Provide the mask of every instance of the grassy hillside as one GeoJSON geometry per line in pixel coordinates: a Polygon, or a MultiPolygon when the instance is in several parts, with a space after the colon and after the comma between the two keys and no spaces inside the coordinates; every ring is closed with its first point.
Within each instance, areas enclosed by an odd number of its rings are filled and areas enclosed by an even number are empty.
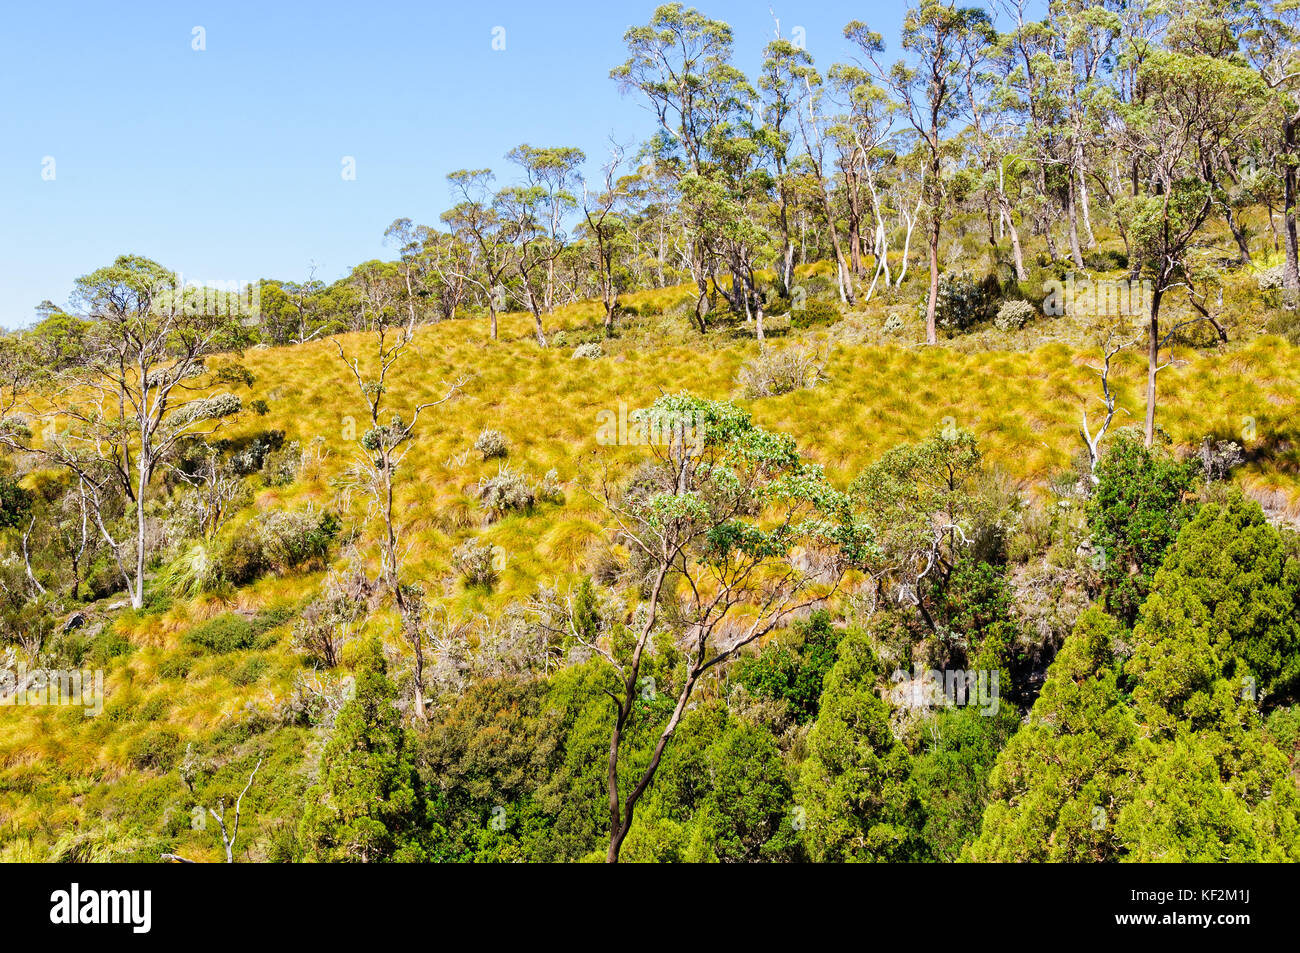
{"type": "MultiPolygon", "coordinates": [[[[1098,407],[1097,359],[1087,328],[1067,318],[1045,318],[1011,335],[987,330],[930,348],[915,346],[919,326],[914,304],[880,300],[826,328],[793,333],[782,316],[768,323],[769,347],[819,347],[826,358],[824,383],[778,397],[748,400],[738,390],[737,373],[761,349],[742,323],[700,341],[672,311],[686,288],[633,294],[623,301],[643,314],[628,317],[597,359],[574,358],[574,345],[602,339],[597,305],[563,307],[547,319],[554,347],[538,348],[528,315],[503,316],[500,343],[487,342],[483,319],[466,318],[423,327],[399,369],[390,400],[396,412],[440,396],[446,381],[468,374],[462,394],[427,417],[399,476],[398,508],[409,546],[408,571],[454,617],[498,613],[548,584],[567,587],[591,572],[611,543],[604,511],[590,491],[606,466],[625,476],[643,454],[638,448],[600,445],[597,414],[647,406],[660,394],[685,390],[707,398],[735,398],[765,427],[786,433],[842,487],[886,450],[950,422],[971,431],[1005,485],[1026,498],[1051,504],[1053,486],[1080,452],[1080,409],[1098,407]],[[474,497],[475,485],[505,465],[535,482],[553,469],[564,497],[489,524],[474,497]],[[452,567],[451,550],[471,537],[501,548],[501,580],[491,589],[466,585],[452,567]],[[472,445],[483,428],[500,429],[510,444],[507,458],[484,461],[472,445]],[[885,331],[890,315],[902,317],[902,328],[885,331]]],[[[87,609],[88,624],[66,638],[82,638],[85,663],[106,668],[108,700],[102,717],[86,718],[80,708],[0,708],[0,859],[155,857],[163,849],[210,861],[223,858],[212,820],[195,821],[194,806],[234,800],[259,758],[264,764],[244,806],[243,857],[284,857],[320,741],[316,731],[283,715],[285,705],[311,676],[287,637],[298,608],[320,588],[323,571],[267,576],[248,586],[188,597],[163,591],[142,611],[119,611],[109,598],[87,609]],[[252,647],[217,654],[185,639],[197,624],[231,613],[252,623],[252,647]],[[196,788],[191,794],[184,779],[190,745],[196,788]]],[[[1257,336],[1243,313],[1227,346],[1176,348],[1174,365],[1161,372],[1160,423],[1179,448],[1190,449],[1208,434],[1242,441],[1249,456],[1237,479],[1273,516],[1286,521],[1300,513],[1300,349],[1277,336],[1257,336]]],[[[225,539],[243,533],[260,513],[309,507],[337,509],[369,559],[363,501],[345,485],[365,410],[337,352],[364,353],[365,335],[349,335],[296,347],[252,350],[236,358],[253,374],[243,402],[265,401],[265,414],[244,413],[220,435],[235,438],[277,428],[307,451],[297,479],[286,486],[262,486],[222,533],[225,539]]],[[[1142,354],[1128,353],[1113,374],[1122,406],[1139,422],[1146,371],[1142,354]]],[[[401,654],[390,617],[381,611],[366,623],[401,654]]]]}

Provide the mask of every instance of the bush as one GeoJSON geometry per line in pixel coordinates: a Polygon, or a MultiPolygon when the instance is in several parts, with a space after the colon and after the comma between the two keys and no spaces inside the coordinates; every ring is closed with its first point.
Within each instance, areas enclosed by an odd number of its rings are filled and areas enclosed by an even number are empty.
{"type": "Polygon", "coordinates": [[[535,493],[521,474],[502,466],[498,474],[481,481],[478,490],[480,505],[491,514],[498,518],[510,512],[526,512],[533,507],[535,500],[535,493]]]}
{"type": "Polygon", "coordinates": [[[999,309],[993,323],[997,329],[1005,332],[1022,329],[1027,323],[1036,318],[1038,313],[1034,305],[1027,301],[1017,299],[1004,302],[999,309]]]}
{"type": "Polygon", "coordinates": [[[576,347],[572,355],[573,359],[584,359],[593,360],[603,357],[603,350],[600,344],[596,343],[585,343],[576,347]]]}
{"type": "Polygon", "coordinates": [[[266,659],[259,657],[251,657],[244,664],[230,673],[228,678],[233,686],[244,687],[257,682],[269,668],[269,664],[266,659]]]}
{"type": "Polygon", "coordinates": [[[811,388],[826,380],[824,373],[825,361],[820,352],[811,348],[796,345],[780,350],[765,349],[754,359],[745,363],[738,374],[737,379],[746,398],[758,398],[781,395],[803,388],[811,388]]]}
{"type": "Polygon", "coordinates": [[[17,527],[27,519],[31,510],[32,500],[31,494],[16,482],[7,477],[0,475],[0,529],[17,527]]]}
{"type": "Polygon", "coordinates": [[[1160,655],[1167,635],[1182,626],[1198,625],[1226,671],[1238,684],[1247,673],[1258,680],[1257,689],[1270,696],[1292,690],[1300,678],[1300,563],[1289,555],[1283,535],[1268,523],[1259,504],[1233,490],[1225,504],[1208,504],[1182,529],[1161,568],[1139,616],[1138,628],[1147,635],[1156,655],[1160,655]]]}
{"type": "Polygon", "coordinates": [[[257,636],[257,632],[253,624],[246,619],[233,613],[226,613],[208,620],[190,629],[183,638],[184,642],[218,654],[251,648],[257,636]]]}
{"type": "Polygon", "coordinates": [[[510,451],[506,437],[498,430],[488,428],[481,431],[474,443],[474,449],[480,452],[484,461],[494,458],[505,458],[510,451]]]}
{"type": "Polygon", "coordinates": [[[1127,254],[1122,251],[1114,249],[1099,249],[1085,253],[1083,257],[1084,266],[1088,269],[1094,271],[1112,271],[1126,269],[1130,266],[1127,254]]]}
{"type": "Polygon", "coordinates": [[[454,549],[451,556],[452,565],[457,570],[468,585],[490,588],[496,583],[499,574],[494,560],[494,547],[485,542],[481,543],[471,539],[454,549]]]}
{"type": "MultiPolygon", "coordinates": [[[[989,275],[982,281],[965,272],[944,274],[940,278],[936,306],[936,325],[952,332],[961,332],[993,317],[1001,289],[996,276],[989,275]]],[[[928,291],[919,301],[919,314],[924,317],[928,302],[928,291]]]]}
{"type": "Polygon", "coordinates": [[[230,466],[237,475],[249,475],[260,470],[268,454],[283,448],[285,441],[284,431],[272,429],[259,432],[243,438],[217,441],[214,445],[219,451],[231,453],[230,466]]]}
{"type": "Polygon", "coordinates": [[[256,580],[270,568],[258,536],[254,533],[242,532],[231,538],[217,557],[217,574],[220,579],[236,587],[248,584],[256,580]]]}
{"type": "Polygon", "coordinates": [[[151,770],[161,773],[168,771],[174,766],[181,753],[181,741],[178,733],[171,729],[160,729],[140,736],[132,740],[127,747],[127,758],[133,767],[144,770],[151,770]]]}
{"type": "Polygon", "coordinates": [[[1163,447],[1145,448],[1140,434],[1131,429],[1120,430],[1097,466],[1098,483],[1088,507],[1088,516],[1093,536],[1105,559],[1101,570],[1106,606],[1131,624],[1148,590],[1167,549],[1193,510],[1187,498],[1197,483],[1191,466],[1174,460],[1163,447]]]}
{"type": "Polygon", "coordinates": [[[261,469],[265,481],[268,486],[283,486],[291,484],[296,480],[303,461],[303,453],[300,445],[296,440],[282,448],[268,453],[264,458],[261,469]]]}
{"type": "Polygon", "coordinates": [[[315,512],[310,509],[305,511],[281,511],[258,519],[256,533],[267,563],[279,571],[296,570],[310,563],[319,563],[327,556],[330,544],[336,538],[341,527],[338,517],[329,511],[315,512]]]}
{"type": "Polygon", "coordinates": [[[790,310],[790,323],[792,328],[800,330],[819,325],[829,325],[839,320],[841,316],[838,308],[833,303],[817,300],[808,300],[803,308],[790,310]]]}

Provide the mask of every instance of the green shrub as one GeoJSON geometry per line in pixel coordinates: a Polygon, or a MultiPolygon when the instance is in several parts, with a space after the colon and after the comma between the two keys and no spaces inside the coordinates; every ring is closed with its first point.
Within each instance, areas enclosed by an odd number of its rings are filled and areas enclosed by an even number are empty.
{"type": "Polygon", "coordinates": [[[264,574],[270,568],[259,539],[255,533],[243,531],[232,537],[217,556],[217,574],[220,579],[236,587],[251,583],[264,574]]]}
{"type": "MultiPolygon", "coordinates": [[[[990,275],[981,280],[965,272],[946,273],[940,277],[936,306],[936,325],[951,332],[962,332],[994,316],[1001,291],[997,276],[990,275]]],[[[924,317],[928,303],[928,290],[920,299],[918,307],[920,315],[924,317]]]]}
{"type": "Polygon", "coordinates": [[[258,633],[250,621],[233,613],[226,613],[208,620],[190,629],[183,638],[185,642],[219,654],[250,648],[253,644],[258,633]]]}
{"type": "Polygon", "coordinates": [[[179,735],[174,729],[164,728],[148,732],[133,739],[128,745],[126,753],[128,760],[132,766],[138,769],[155,771],[161,773],[171,770],[181,755],[181,740],[179,735]]]}
{"type": "Polygon", "coordinates": [[[1114,249],[1097,249],[1083,254],[1084,267],[1093,271],[1113,271],[1126,269],[1130,266],[1127,254],[1122,251],[1114,249]]]}
{"type": "Polygon", "coordinates": [[[129,654],[133,648],[130,642],[125,636],[109,627],[93,638],[87,647],[84,658],[92,667],[104,667],[113,659],[129,654]]]}
{"type": "Polygon", "coordinates": [[[158,667],[158,676],[163,679],[183,679],[187,677],[196,659],[188,652],[183,651],[170,654],[158,667]]]}
{"type": "Polygon", "coordinates": [[[803,308],[794,309],[790,310],[790,323],[792,328],[800,330],[821,325],[829,325],[839,320],[841,316],[838,308],[830,302],[818,300],[807,300],[803,308]]]}
{"type": "Polygon", "coordinates": [[[1101,570],[1106,606],[1131,624],[1148,591],[1166,551],[1194,509],[1187,498],[1197,482],[1191,465],[1177,461],[1162,447],[1145,448],[1140,433],[1127,429],[1119,431],[1097,466],[1098,483],[1089,504],[1088,516],[1094,539],[1105,558],[1101,570]]]}
{"type": "Polygon", "coordinates": [[[251,657],[229,674],[229,679],[232,685],[241,687],[256,683],[265,673],[269,668],[269,663],[266,659],[259,657],[251,657]]]}

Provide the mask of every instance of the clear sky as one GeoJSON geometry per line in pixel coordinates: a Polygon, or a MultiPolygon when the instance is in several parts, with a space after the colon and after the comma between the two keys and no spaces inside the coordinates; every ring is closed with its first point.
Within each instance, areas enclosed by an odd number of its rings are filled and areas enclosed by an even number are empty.
{"type": "MultiPolygon", "coordinates": [[[[650,131],[649,115],[634,96],[622,97],[608,71],[624,60],[623,30],[648,21],[655,2],[428,2],[151,2],[20,2],[6,5],[0,28],[0,327],[26,326],[42,298],[66,306],[74,279],[126,253],[143,254],[198,281],[302,280],[314,260],[319,278],[333,281],[359,261],[392,255],[381,235],[398,216],[431,225],[451,203],[444,176],[459,168],[491,167],[507,178],[506,151],[518,144],[583,147],[595,175],[611,135],[622,142],[640,142],[650,131]],[[342,177],[344,156],[355,159],[355,180],[342,177]],[[492,49],[495,27],[504,27],[505,50],[492,49]]],[[[753,76],[778,16],[784,36],[802,26],[807,48],[822,69],[851,55],[841,28],[859,18],[883,34],[895,54],[903,0],[700,0],[693,5],[734,27],[738,64],[753,76]]]]}

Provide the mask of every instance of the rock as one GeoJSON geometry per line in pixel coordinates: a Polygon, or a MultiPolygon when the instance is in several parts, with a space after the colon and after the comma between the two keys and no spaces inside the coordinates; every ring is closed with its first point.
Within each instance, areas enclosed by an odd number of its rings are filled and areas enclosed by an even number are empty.
{"type": "Polygon", "coordinates": [[[69,632],[81,627],[86,623],[86,617],[84,613],[80,612],[74,612],[65,619],[59,630],[61,634],[69,632]]]}

